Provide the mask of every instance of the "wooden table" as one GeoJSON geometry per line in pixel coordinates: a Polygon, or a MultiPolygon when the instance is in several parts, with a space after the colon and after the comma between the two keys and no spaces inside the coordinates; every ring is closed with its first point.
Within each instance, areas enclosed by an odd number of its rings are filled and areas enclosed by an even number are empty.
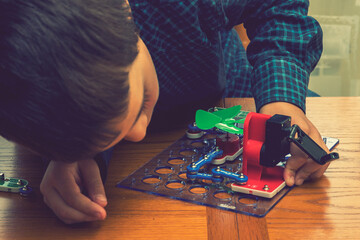
{"type": "MultiPolygon", "coordinates": [[[[123,179],[184,134],[184,129],[169,132],[149,135],[142,143],[122,143],[117,146],[110,166],[106,190],[109,202],[107,209],[108,216],[106,221],[80,224],[69,226],[60,222],[44,204],[39,190],[39,186],[44,169],[38,157],[19,147],[2,139],[0,141],[0,170],[10,177],[21,177],[29,180],[35,193],[27,199],[12,193],[0,193],[0,239],[169,239],[319,239],[360,239],[360,97],[323,98],[308,98],[307,103],[307,114],[323,135],[340,138],[341,144],[336,148],[342,158],[331,164],[325,175],[319,181],[308,183],[294,189],[264,218],[257,218],[188,203],[115,187],[116,183],[123,179]]],[[[245,110],[254,110],[254,102],[250,99],[227,99],[226,105],[242,104],[245,110]]]]}

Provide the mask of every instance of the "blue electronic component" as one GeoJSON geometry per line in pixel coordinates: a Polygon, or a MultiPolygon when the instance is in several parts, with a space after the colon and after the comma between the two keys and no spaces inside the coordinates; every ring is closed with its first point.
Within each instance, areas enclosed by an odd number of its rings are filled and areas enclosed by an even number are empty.
{"type": "MultiPolygon", "coordinates": [[[[207,130],[203,130],[197,127],[196,123],[195,122],[193,123],[188,125],[188,130],[190,133],[194,133],[201,132],[208,134],[222,134],[226,133],[226,132],[220,129],[216,128],[215,127],[207,130]]],[[[199,139],[201,137],[200,135],[199,139]]],[[[242,135],[241,133],[240,135],[242,135]]]]}
{"type": "Polygon", "coordinates": [[[213,175],[211,174],[203,173],[189,174],[188,172],[187,177],[188,179],[192,180],[199,179],[210,180],[212,181],[213,179],[213,175]]]}
{"type": "Polygon", "coordinates": [[[197,127],[195,123],[190,124],[188,126],[188,130],[191,131],[196,132],[203,131],[197,127]]]}
{"type": "Polygon", "coordinates": [[[237,183],[243,183],[247,182],[248,178],[248,177],[242,174],[239,174],[224,170],[219,167],[215,168],[213,168],[211,172],[213,173],[214,179],[213,181],[216,182],[215,179],[219,179],[219,176],[228,178],[233,180],[237,183]]]}
{"type": "Polygon", "coordinates": [[[219,148],[213,148],[210,152],[200,157],[201,158],[197,161],[192,163],[187,166],[187,178],[191,180],[199,179],[206,180],[210,180],[215,183],[221,183],[224,179],[224,177],[231,179],[238,183],[243,183],[247,182],[248,178],[248,177],[242,174],[243,173],[239,174],[227,171],[220,168],[221,167],[214,168],[211,170],[212,174],[204,173],[199,173],[201,167],[211,163],[213,159],[223,154],[223,151],[218,149],[219,148]]]}
{"type": "Polygon", "coordinates": [[[194,174],[198,173],[201,167],[207,164],[211,163],[212,160],[217,157],[222,155],[223,153],[223,151],[217,148],[213,148],[211,151],[203,156],[201,156],[199,160],[187,166],[187,169],[188,173],[193,174],[194,174]]]}
{"type": "Polygon", "coordinates": [[[30,195],[31,194],[33,190],[30,186],[28,186],[21,188],[19,191],[20,195],[25,197],[30,195]]]}

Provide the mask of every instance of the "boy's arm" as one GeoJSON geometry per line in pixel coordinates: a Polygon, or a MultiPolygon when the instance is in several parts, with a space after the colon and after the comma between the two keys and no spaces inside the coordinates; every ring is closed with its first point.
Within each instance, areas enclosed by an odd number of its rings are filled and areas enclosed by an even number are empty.
{"type": "Polygon", "coordinates": [[[68,224],[87,221],[103,220],[106,216],[106,212],[104,208],[107,204],[105,193],[98,166],[96,162],[92,159],[83,160],[72,163],[68,163],[56,161],[51,161],[41,182],[40,189],[44,197],[44,201],[62,221],[68,224]],[[82,192],[87,192],[87,196],[82,192]]]}
{"type": "MultiPolygon", "coordinates": [[[[296,124],[324,149],[328,151],[317,129],[305,115],[305,100],[309,76],[322,54],[322,31],[318,22],[307,14],[309,4],[308,0],[281,1],[271,0],[249,0],[246,5],[239,6],[243,3],[236,1],[228,1],[224,9],[228,26],[233,26],[240,23],[244,24],[251,42],[247,48],[247,57],[253,68],[251,79],[252,83],[252,90],[258,112],[270,115],[277,114],[292,116],[292,124],[296,124]]],[[[324,172],[329,164],[322,166],[317,164],[310,159],[292,143],[291,148],[292,157],[288,161],[284,174],[285,181],[290,187],[294,184],[301,185],[305,179],[320,177],[324,172]]]]}
{"type": "Polygon", "coordinates": [[[305,101],[310,73],[314,68],[320,58],[322,51],[322,31],[318,22],[313,18],[307,15],[309,4],[309,0],[295,0],[289,1],[267,0],[255,0],[241,1],[231,0],[229,1],[220,1],[223,3],[218,5],[218,11],[224,14],[218,14],[217,22],[222,22],[225,28],[232,28],[237,25],[243,23],[250,41],[246,51],[247,57],[253,68],[251,75],[251,86],[256,105],[258,111],[263,105],[273,102],[286,102],[291,103],[299,107],[305,112],[305,101]]]}
{"type": "Polygon", "coordinates": [[[281,1],[271,0],[250,0],[246,6],[240,18],[246,28],[250,43],[247,49],[247,56],[249,61],[253,67],[252,77],[252,89],[258,111],[266,104],[273,102],[286,102],[294,104],[300,108],[305,112],[305,101],[310,73],[314,68],[320,58],[322,51],[322,31],[318,21],[307,15],[309,4],[308,0],[281,1]]]}

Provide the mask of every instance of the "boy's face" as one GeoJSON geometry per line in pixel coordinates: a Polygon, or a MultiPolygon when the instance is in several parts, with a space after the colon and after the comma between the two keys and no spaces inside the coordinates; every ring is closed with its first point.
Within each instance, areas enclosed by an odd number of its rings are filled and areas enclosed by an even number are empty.
{"type": "Polygon", "coordinates": [[[138,45],[139,52],[136,59],[130,67],[129,74],[129,105],[127,115],[124,120],[123,116],[120,121],[116,121],[113,123],[116,130],[120,131],[120,133],[114,141],[109,144],[106,148],[107,149],[113,146],[121,140],[124,139],[135,142],[142,140],[146,134],[147,127],[151,119],[152,114],[159,95],[159,89],[157,76],[153,62],[145,44],[139,38],[138,45]]]}

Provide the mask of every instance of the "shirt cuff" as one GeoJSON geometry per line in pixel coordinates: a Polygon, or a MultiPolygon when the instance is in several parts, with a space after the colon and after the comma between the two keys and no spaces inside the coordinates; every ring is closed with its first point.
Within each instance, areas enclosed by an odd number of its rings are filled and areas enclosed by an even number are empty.
{"type": "Polygon", "coordinates": [[[305,102],[309,76],[308,72],[294,63],[290,61],[282,59],[269,59],[264,62],[254,67],[252,75],[252,90],[255,101],[257,112],[264,105],[273,102],[286,102],[291,103],[301,108],[305,113],[305,102]]]}

